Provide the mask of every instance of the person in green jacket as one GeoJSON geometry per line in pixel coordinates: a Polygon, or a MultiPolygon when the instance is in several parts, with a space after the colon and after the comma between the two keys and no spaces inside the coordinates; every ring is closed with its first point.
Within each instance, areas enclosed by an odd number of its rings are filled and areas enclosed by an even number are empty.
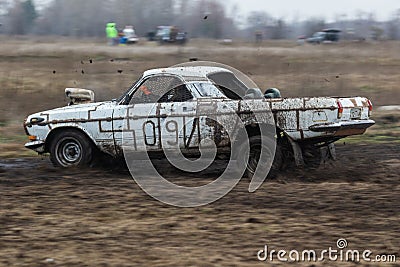
{"type": "Polygon", "coordinates": [[[106,33],[109,45],[114,45],[118,44],[118,31],[116,27],[116,23],[110,22],[112,23],[107,23],[106,28],[106,33]]]}
{"type": "Polygon", "coordinates": [[[111,30],[111,23],[107,23],[106,26],[106,31],[105,29],[107,40],[108,45],[112,45],[111,30]]]}

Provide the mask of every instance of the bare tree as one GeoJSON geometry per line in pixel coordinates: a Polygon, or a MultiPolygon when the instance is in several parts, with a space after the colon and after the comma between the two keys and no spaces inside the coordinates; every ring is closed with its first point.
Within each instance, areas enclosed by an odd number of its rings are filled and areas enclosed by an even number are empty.
{"type": "Polygon", "coordinates": [[[37,16],[34,0],[0,0],[0,23],[2,31],[17,34],[23,34],[30,33],[34,24],[34,33],[41,34],[84,37],[85,36],[105,36],[105,25],[109,22],[116,22],[118,27],[122,28],[127,25],[133,25],[140,36],[144,36],[150,31],[155,31],[156,27],[162,25],[176,26],[182,31],[187,31],[191,37],[222,38],[233,38],[239,36],[253,39],[255,34],[261,34],[264,38],[279,39],[293,38],[295,34],[310,35],[327,27],[338,27],[344,30],[351,29],[354,36],[366,37],[379,35],[378,39],[383,37],[383,31],[389,39],[400,39],[400,10],[398,10],[390,21],[382,23],[376,21],[373,13],[358,12],[355,19],[351,19],[345,14],[336,15],[336,23],[326,24],[323,18],[311,18],[303,22],[298,18],[290,23],[283,18],[278,19],[271,16],[266,12],[261,10],[251,12],[247,17],[247,28],[243,29],[243,20],[238,19],[238,8],[233,7],[231,11],[223,0],[88,0],[41,0],[40,16],[37,16]]]}
{"type": "Polygon", "coordinates": [[[321,31],[326,27],[326,24],[324,20],[322,19],[317,18],[313,18],[304,22],[304,27],[303,25],[304,32],[306,35],[307,36],[311,36],[313,33],[321,31]]]}
{"type": "Polygon", "coordinates": [[[248,27],[246,31],[247,33],[245,36],[248,38],[253,38],[255,37],[257,42],[259,42],[264,38],[270,35],[270,30],[273,23],[273,19],[267,12],[263,11],[253,11],[248,14],[247,21],[248,27]]]}
{"type": "Polygon", "coordinates": [[[3,15],[7,14],[11,5],[11,4],[10,0],[0,0],[0,15],[3,15]]]}
{"type": "Polygon", "coordinates": [[[371,26],[370,30],[371,32],[371,38],[376,41],[382,40],[383,36],[385,32],[381,27],[377,26],[371,26]]]}
{"type": "Polygon", "coordinates": [[[42,16],[38,22],[37,33],[44,34],[55,34],[67,36],[99,36],[104,35],[104,30],[107,19],[109,5],[109,1],[105,0],[100,3],[96,0],[87,0],[83,1],[77,0],[70,0],[66,1],[62,0],[54,0],[43,13],[42,16]]]}
{"type": "Polygon", "coordinates": [[[288,27],[283,19],[277,19],[271,28],[271,39],[281,40],[282,39],[286,39],[288,35],[288,31],[289,31],[288,27]]]}
{"type": "Polygon", "coordinates": [[[400,32],[399,28],[400,20],[400,9],[399,9],[394,12],[394,13],[391,20],[389,21],[387,26],[388,30],[388,38],[391,40],[399,40],[400,38],[400,32]]]}
{"type": "Polygon", "coordinates": [[[9,33],[12,34],[18,34],[16,35],[26,34],[30,32],[37,17],[37,13],[34,4],[32,0],[27,0],[23,1],[19,0],[14,0],[14,1],[10,9],[8,14],[9,20],[9,33]]]}
{"type": "Polygon", "coordinates": [[[264,30],[267,26],[271,24],[273,19],[272,18],[269,14],[264,11],[253,11],[248,15],[247,20],[249,27],[257,30],[264,30]]]}

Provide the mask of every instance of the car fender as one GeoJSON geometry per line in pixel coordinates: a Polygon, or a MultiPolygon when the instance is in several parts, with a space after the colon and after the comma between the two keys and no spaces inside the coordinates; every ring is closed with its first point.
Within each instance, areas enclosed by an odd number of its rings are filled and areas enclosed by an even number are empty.
{"type": "Polygon", "coordinates": [[[46,147],[46,152],[48,149],[49,142],[55,133],[63,129],[76,129],[84,133],[93,143],[93,144],[97,146],[96,140],[94,138],[86,129],[79,124],[75,123],[65,123],[61,124],[56,124],[50,125],[51,130],[48,133],[45,139],[46,147]]]}

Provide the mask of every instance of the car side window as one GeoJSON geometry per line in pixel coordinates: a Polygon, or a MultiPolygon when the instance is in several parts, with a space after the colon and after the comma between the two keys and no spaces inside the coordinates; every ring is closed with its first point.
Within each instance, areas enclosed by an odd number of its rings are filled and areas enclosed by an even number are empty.
{"type": "Polygon", "coordinates": [[[208,78],[213,81],[216,85],[224,94],[224,95],[233,100],[241,100],[245,96],[248,89],[246,85],[233,74],[232,73],[224,72],[219,72],[208,75],[208,78]]]}
{"type": "Polygon", "coordinates": [[[182,84],[172,89],[161,97],[158,101],[158,103],[163,103],[180,102],[184,102],[188,101],[193,100],[193,96],[191,92],[187,89],[186,85],[182,84]]]}
{"type": "Polygon", "coordinates": [[[151,77],[144,81],[139,87],[134,94],[129,104],[148,103],[156,103],[167,94],[172,90],[184,84],[182,81],[176,77],[170,76],[164,75],[166,76],[157,76],[151,77]]]}

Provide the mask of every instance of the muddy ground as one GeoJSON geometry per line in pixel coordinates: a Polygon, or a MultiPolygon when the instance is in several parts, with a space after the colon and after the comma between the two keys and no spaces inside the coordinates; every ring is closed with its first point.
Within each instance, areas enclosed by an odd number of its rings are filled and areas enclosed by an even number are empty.
{"type": "MultiPolygon", "coordinates": [[[[347,238],[349,249],[372,250],[374,254],[396,254],[398,263],[392,266],[399,266],[400,228],[400,146],[391,144],[346,145],[340,144],[338,148],[339,161],[310,172],[300,171],[285,173],[275,180],[266,182],[257,192],[252,194],[247,192],[248,182],[242,181],[237,188],[221,200],[205,207],[186,209],[167,206],[146,195],[135,183],[126,171],[109,170],[102,168],[87,170],[62,170],[51,167],[48,159],[37,158],[0,160],[0,266],[258,266],[271,265],[257,260],[257,252],[267,245],[272,249],[322,250],[331,247],[336,248],[336,241],[340,238],[347,238]]],[[[194,186],[213,179],[219,174],[216,170],[202,177],[181,177],[177,175],[172,179],[194,186]]],[[[326,262],[322,263],[306,262],[303,266],[325,266],[344,265],[339,262],[326,262]]],[[[363,261],[361,264],[343,263],[352,266],[369,265],[363,261]]],[[[275,260],[272,265],[280,264],[275,260]]],[[[377,263],[368,263],[373,267],[377,263]]]]}
{"type": "MultiPolygon", "coordinates": [[[[346,238],[350,249],[371,249],[375,254],[396,254],[399,267],[400,227],[399,179],[400,175],[399,121],[398,114],[374,114],[377,124],[363,136],[347,139],[347,145],[338,147],[339,161],[312,172],[299,171],[283,173],[277,180],[267,182],[254,195],[247,192],[248,182],[244,181],[232,192],[220,201],[204,207],[190,209],[174,208],[158,202],[142,192],[126,171],[110,166],[95,169],[63,170],[52,168],[47,158],[20,158],[34,155],[23,147],[27,140],[21,124],[28,114],[65,105],[64,90],[67,86],[95,89],[97,101],[112,99],[119,96],[147,69],[170,66],[195,58],[227,64],[244,72],[263,89],[270,87],[280,88],[284,96],[360,95],[369,97],[376,106],[399,104],[400,42],[366,43],[345,43],[333,46],[297,46],[291,42],[283,43],[267,42],[260,47],[241,43],[225,46],[218,45],[213,41],[193,40],[185,47],[145,45],[111,48],[91,40],[13,40],[8,36],[1,39],[0,66],[0,266],[255,266],[280,265],[276,260],[271,264],[257,261],[257,252],[267,245],[272,249],[322,250],[335,247],[338,238],[346,238]],[[15,156],[20,159],[4,159],[15,156]]],[[[217,168],[200,177],[184,176],[159,162],[169,177],[179,184],[191,186],[202,185],[215,179],[219,173],[217,168]]],[[[308,262],[292,266],[344,265],[339,262],[313,263],[308,262]]],[[[362,261],[358,266],[369,265],[362,261]]]]}

